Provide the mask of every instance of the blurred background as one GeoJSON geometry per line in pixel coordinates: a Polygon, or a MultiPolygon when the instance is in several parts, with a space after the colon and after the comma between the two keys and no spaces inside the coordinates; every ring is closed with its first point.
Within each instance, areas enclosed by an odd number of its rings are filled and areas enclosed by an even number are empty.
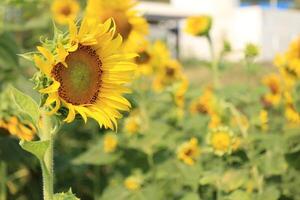
{"type": "Polygon", "coordinates": [[[208,45],[204,39],[200,39],[189,36],[182,31],[183,22],[182,18],[200,13],[208,14],[214,17],[214,24],[212,32],[212,36],[218,44],[216,48],[218,49],[222,48],[222,40],[228,40],[232,45],[233,50],[238,53],[231,55],[231,59],[235,60],[239,58],[238,54],[243,47],[248,43],[253,43],[258,45],[261,49],[261,54],[259,59],[262,61],[272,61],[276,53],[281,49],[286,48],[291,40],[298,36],[300,29],[299,23],[300,19],[299,4],[300,1],[286,0],[212,0],[186,0],[150,1],[141,1],[140,6],[146,16],[150,21],[154,25],[152,29],[152,37],[162,37],[158,34],[166,34],[161,31],[157,31],[157,22],[164,24],[163,27],[167,27],[178,35],[174,37],[166,37],[171,44],[178,45],[180,50],[179,55],[182,58],[197,58],[201,59],[209,57],[208,45]]]}

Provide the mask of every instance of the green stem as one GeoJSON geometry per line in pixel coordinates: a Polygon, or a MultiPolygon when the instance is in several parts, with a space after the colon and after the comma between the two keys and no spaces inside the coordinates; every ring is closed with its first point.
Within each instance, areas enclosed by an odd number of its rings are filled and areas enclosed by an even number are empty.
{"type": "Polygon", "coordinates": [[[7,167],[5,162],[1,161],[0,164],[0,200],[6,200],[6,189],[7,173],[7,167]]]}
{"type": "Polygon", "coordinates": [[[42,119],[41,136],[41,140],[48,140],[49,142],[49,147],[46,152],[43,160],[41,160],[41,164],[43,177],[43,192],[44,200],[53,200],[54,186],[54,177],[53,162],[53,158],[54,138],[54,133],[51,132],[52,128],[52,124],[51,119],[46,113],[43,113],[42,119]]]}
{"type": "Polygon", "coordinates": [[[212,40],[210,36],[211,35],[207,35],[207,38],[209,43],[211,58],[211,66],[213,74],[213,80],[214,88],[217,89],[218,89],[220,85],[219,82],[219,76],[218,61],[217,56],[215,54],[213,45],[212,40]]]}

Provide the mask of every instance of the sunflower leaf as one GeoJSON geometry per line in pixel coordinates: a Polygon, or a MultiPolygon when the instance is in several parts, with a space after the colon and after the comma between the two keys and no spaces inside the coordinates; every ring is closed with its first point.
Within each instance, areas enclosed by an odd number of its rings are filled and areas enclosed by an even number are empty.
{"type": "Polygon", "coordinates": [[[29,96],[23,93],[12,86],[11,86],[9,90],[9,91],[11,95],[12,99],[17,106],[20,111],[28,115],[30,119],[31,122],[36,125],[38,123],[39,117],[39,108],[37,103],[29,96]]]}
{"type": "Polygon", "coordinates": [[[54,196],[54,200],[81,200],[78,198],[73,194],[71,189],[66,193],[56,193],[54,196]]]}
{"type": "Polygon", "coordinates": [[[25,150],[31,153],[36,156],[39,160],[43,160],[44,156],[46,152],[49,147],[50,141],[48,140],[44,140],[46,141],[29,141],[31,142],[22,141],[20,142],[20,146],[25,150]]]}

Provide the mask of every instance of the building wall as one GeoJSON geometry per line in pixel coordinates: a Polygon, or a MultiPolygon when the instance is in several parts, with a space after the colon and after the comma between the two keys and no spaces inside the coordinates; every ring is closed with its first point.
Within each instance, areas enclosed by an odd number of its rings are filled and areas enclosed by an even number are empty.
{"type": "MultiPolygon", "coordinates": [[[[277,52],[281,52],[285,50],[291,40],[300,34],[300,11],[286,10],[264,9],[258,6],[239,7],[239,2],[235,0],[172,0],[171,2],[174,6],[193,11],[193,13],[197,12],[205,14],[210,14],[214,19],[214,23],[212,31],[212,36],[215,42],[215,47],[216,51],[220,51],[224,39],[228,39],[233,46],[234,52],[230,57],[233,60],[241,59],[242,54],[242,50],[246,44],[250,42],[258,45],[261,49],[261,54],[260,59],[264,61],[271,61],[277,52]]],[[[202,58],[206,59],[209,58],[209,52],[208,45],[205,39],[192,37],[186,34],[182,30],[181,37],[181,57],[185,58],[192,57],[202,58]]],[[[184,21],[180,24],[184,26],[184,21]]]]}

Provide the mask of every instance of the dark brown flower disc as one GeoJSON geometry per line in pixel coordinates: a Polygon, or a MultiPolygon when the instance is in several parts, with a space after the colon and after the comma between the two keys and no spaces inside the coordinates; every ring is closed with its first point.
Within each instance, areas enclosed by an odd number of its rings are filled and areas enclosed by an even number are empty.
{"type": "Polygon", "coordinates": [[[173,77],[175,74],[175,69],[171,67],[166,67],[165,71],[166,70],[165,72],[168,77],[173,77]]]}
{"type": "Polygon", "coordinates": [[[61,85],[58,91],[60,97],[65,100],[65,101],[74,105],[93,104],[97,99],[101,85],[101,75],[102,73],[101,68],[102,64],[95,50],[88,46],[79,45],[78,49],[74,52],[71,52],[66,58],[67,67],[60,63],[55,66],[51,72],[54,77],[56,81],[60,82],[61,85]]]}
{"type": "Polygon", "coordinates": [[[135,58],[135,60],[136,64],[137,64],[139,65],[148,63],[150,60],[150,56],[148,52],[147,51],[143,51],[141,52],[140,52],[138,57],[135,58]]]}
{"type": "Polygon", "coordinates": [[[61,13],[66,16],[69,16],[71,13],[71,8],[68,6],[66,6],[61,9],[61,13]]]}

